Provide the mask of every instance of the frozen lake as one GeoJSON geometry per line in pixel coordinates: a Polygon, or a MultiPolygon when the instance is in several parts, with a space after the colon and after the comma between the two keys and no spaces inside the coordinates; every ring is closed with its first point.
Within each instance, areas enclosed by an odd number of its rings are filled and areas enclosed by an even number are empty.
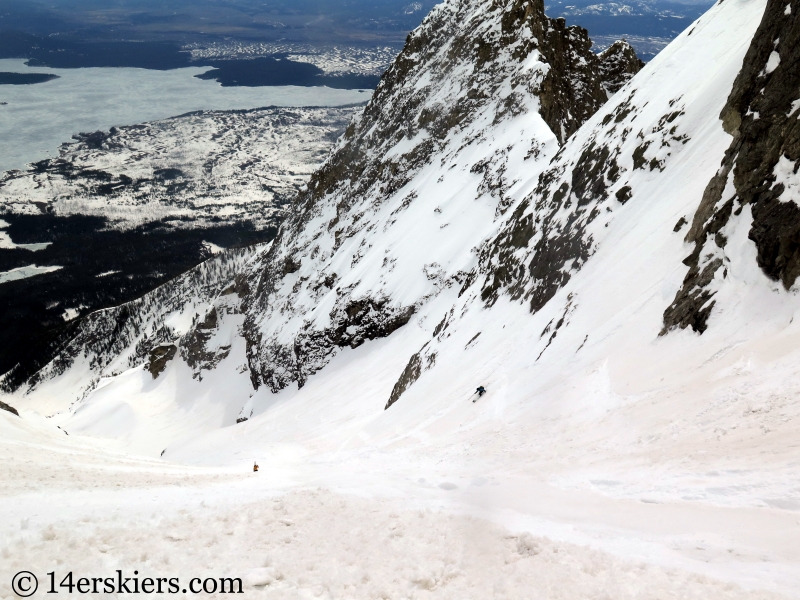
{"type": "Polygon", "coordinates": [[[193,67],[166,71],[126,68],[55,69],[38,67],[26,67],[23,59],[0,59],[0,72],[49,73],[58,75],[59,79],[32,85],[0,85],[0,108],[0,171],[23,168],[27,163],[56,155],[60,144],[69,140],[73,134],[169,117],[201,109],[218,110],[243,109],[270,106],[336,106],[367,101],[371,91],[333,89],[325,87],[223,87],[215,81],[197,79],[195,75],[208,71],[208,67],[193,67]]]}

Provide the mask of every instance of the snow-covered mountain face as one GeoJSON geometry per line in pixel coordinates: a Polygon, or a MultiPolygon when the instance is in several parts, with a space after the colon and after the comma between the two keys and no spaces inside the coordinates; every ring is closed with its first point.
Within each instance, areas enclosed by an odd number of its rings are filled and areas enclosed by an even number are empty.
{"type": "Polygon", "coordinates": [[[155,380],[176,355],[180,346],[180,355],[194,370],[194,377],[202,379],[202,370],[212,368],[223,358],[227,358],[241,322],[238,297],[246,287],[239,274],[243,273],[247,262],[261,247],[255,246],[249,248],[225,250],[175,279],[136,300],[114,308],[93,312],[84,319],[76,333],[60,350],[56,358],[27,383],[33,387],[44,384],[66,373],[73,386],[68,389],[53,387],[45,394],[52,394],[56,402],[68,396],[72,401],[93,390],[102,378],[114,377],[134,367],[144,365],[155,380]],[[216,332],[213,350],[209,349],[207,329],[216,332]],[[225,329],[228,335],[219,335],[220,329],[225,329]]]}
{"type": "MultiPolygon", "coordinates": [[[[518,4],[444,3],[432,14],[385,77],[375,96],[298,199],[274,244],[228,271],[203,293],[185,287],[175,302],[160,299],[131,309],[119,347],[114,345],[116,312],[92,325],[108,342],[99,357],[88,350],[90,335],[73,345],[66,369],[50,369],[7,404],[55,413],[77,398],[85,399],[57,418],[69,432],[115,437],[134,448],[188,461],[225,461],[256,450],[265,455],[291,443],[323,453],[392,448],[422,471],[428,455],[470,469],[512,464],[568,487],[585,486],[625,498],[693,498],[733,505],[781,505],[792,500],[793,422],[800,413],[797,399],[796,286],[782,274],[791,272],[790,219],[764,220],[757,211],[794,205],[793,126],[796,84],[779,70],[792,64],[795,5],[778,9],[759,0],[727,0],[716,5],[608,100],[583,125],[571,124],[580,107],[551,122],[552,65],[527,24],[563,41],[579,35],[518,4]],[[674,302],[717,257],[722,263],[704,287],[704,328],[672,319],[674,302]],[[774,273],[758,248],[761,239],[778,239],[774,273]],[[727,222],[714,231],[715,215],[737,194],[727,222]],[[741,162],[749,155],[765,161],[759,178],[741,162]],[[706,200],[718,177],[730,178],[717,201],[706,200]],[[466,400],[478,384],[490,390],[476,405],[466,400]],[[491,35],[497,44],[484,61],[480,41],[491,35]],[[504,23],[516,23],[524,33],[504,37],[504,23]],[[709,479],[709,462],[730,467],[709,479]],[[471,32],[473,42],[457,44],[460,32],[471,32]],[[755,127],[777,128],[777,135],[760,135],[755,127]],[[221,428],[246,418],[248,426],[221,428]]],[[[604,88],[586,62],[586,89],[604,88]]]]}
{"type": "MultiPolygon", "coordinates": [[[[301,385],[342,347],[356,347],[365,340],[385,336],[406,323],[414,312],[442,289],[463,283],[464,274],[476,264],[473,249],[489,236],[524,185],[529,185],[562,141],[573,132],[643,65],[624,41],[595,56],[585,31],[545,17],[541,3],[449,2],[439,6],[410,38],[406,48],[386,75],[363,115],[353,122],[329,160],[300,195],[273,253],[261,257],[251,275],[246,331],[253,382],[277,391],[295,380],[301,385]],[[411,222],[428,222],[415,239],[406,235],[411,222]]],[[[325,125],[336,127],[335,116],[353,114],[350,108],[197,115],[90,136],[26,173],[10,173],[4,187],[7,203],[20,211],[35,211],[49,201],[52,212],[95,211],[115,218],[114,227],[125,228],[147,219],[170,218],[192,228],[205,220],[271,223],[286,187],[303,177],[301,162],[316,157],[325,125]],[[306,133],[286,141],[288,130],[306,133]],[[168,186],[156,184],[166,172],[168,186]],[[218,152],[206,149],[209,139],[218,152]]],[[[51,367],[32,381],[46,379],[72,365],[81,339],[96,339],[96,325],[87,321],[51,367]]],[[[116,354],[130,339],[90,349],[95,381],[116,358],[116,354]]]]}
{"type": "MultiPolygon", "coordinates": [[[[301,195],[271,248],[218,258],[147,299],[87,320],[59,369],[55,362],[24,390],[2,399],[28,423],[36,409],[70,433],[69,442],[88,436],[174,462],[227,467],[237,480],[224,494],[259,493],[285,485],[354,490],[361,496],[393,496],[405,507],[429,506],[497,519],[514,527],[703,575],[671,595],[708,598],[737,596],[732,586],[705,592],[700,582],[715,578],[740,583],[761,599],[771,590],[795,597],[800,586],[797,528],[800,397],[800,341],[794,247],[797,187],[797,1],[725,0],[718,3],[580,124],[547,111],[560,83],[547,84],[554,67],[541,47],[513,54],[539,35],[504,35],[504,22],[577,39],[522,4],[444,3],[413,36],[361,119],[357,119],[301,195]],[[259,479],[242,479],[255,457],[263,467],[259,479]],[[481,39],[498,42],[483,57],[481,39]],[[453,46],[469,30],[475,37],[453,46]]],[[[591,569],[591,581],[567,598],[612,589],[591,569]]],[[[624,593],[667,589],[648,585],[641,567],[624,593]]],[[[432,591],[442,597],[463,597],[443,574],[432,591]]],[[[397,529],[384,529],[383,547],[408,555],[391,542],[397,529]]],[[[604,90],[602,78],[588,78],[582,90],[604,90]]],[[[475,534],[463,534],[467,547],[477,547],[475,534]]],[[[249,516],[242,531],[262,526],[249,516]]]]}
{"type": "Polygon", "coordinates": [[[58,156],[0,176],[0,306],[0,370],[6,386],[13,389],[47,364],[72,335],[80,317],[102,308],[118,305],[142,296],[225,248],[240,247],[271,241],[293,196],[322,162],[351,119],[363,106],[332,108],[269,108],[240,111],[203,111],[169,119],[75,136],[77,141],[62,146],[58,156]]]}
{"type": "Polygon", "coordinates": [[[715,297],[722,287],[728,287],[728,272],[736,267],[734,256],[741,251],[741,242],[728,245],[733,231],[745,231],[756,250],[755,261],[769,279],[782,284],[781,297],[791,292],[800,272],[800,194],[800,125],[797,119],[800,106],[800,72],[797,67],[800,59],[800,29],[796,24],[797,4],[772,2],[769,6],[720,116],[725,131],[733,137],[719,170],[708,182],[685,239],[695,247],[684,262],[690,267],[682,286],[664,315],[664,332],[677,327],[704,332],[717,302],[715,297]]]}
{"type": "Polygon", "coordinates": [[[405,48],[383,78],[365,112],[351,124],[333,155],[309,182],[260,271],[253,274],[245,328],[253,382],[277,391],[296,381],[301,385],[342,347],[356,348],[366,340],[387,336],[407,323],[419,308],[444,289],[463,285],[476,260],[473,249],[489,235],[519,194],[566,139],[607,100],[608,94],[642,65],[628,45],[619,44],[598,58],[589,49],[591,44],[585,31],[545,17],[542,2],[451,1],[440,4],[409,37],[405,48]]]}
{"type": "MultiPolygon", "coordinates": [[[[769,9],[749,49],[726,104],[720,108],[690,96],[702,91],[663,86],[671,93],[677,89],[682,93],[656,98],[649,82],[668,69],[660,66],[673,52],[655,62],[656,76],[641,75],[638,86],[616,100],[597,125],[574,137],[542,176],[535,191],[517,207],[516,214],[484,254],[483,270],[488,276],[482,292],[484,301],[494,302],[500,289],[515,299],[529,300],[532,313],[542,308],[594,254],[616,212],[631,201],[632,205],[653,197],[653,183],[661,188],[695,161],[679,157],[691,155],[693,147],[709,145],[711,133],[699,128],[712,109],[726,133],[734,137],[719,170],[711,178],[693,215],[682,215],[673,228],[677,234],[691,221],[684,240],[695,248],[683,262],[690,267],[673,302],[665,311],[662,335],[677,327],[704,332],[715,305],[714,296],[727,278],[734,256],[745,250],[741,240],[726,252],[728,242],[735,228],[749,228],[748,236],[757,249],[756,262],[768,278],[781,282],[788,292],[800,273],[797,266],[797,207],[792,199],[797,167],[797,126],[793,117],[798,86],[797,73],[777,70],[783,64],[780,55],[791,56],[794,38],[798,33],[791,18],[791,5],[773,6],[769,9]]],[[[688,39],[695,31],[715,27],[707,15],[681,37],[688,39]]],[[[695,176],[683,181],[683,187],[696,184],[695,176]]]]}

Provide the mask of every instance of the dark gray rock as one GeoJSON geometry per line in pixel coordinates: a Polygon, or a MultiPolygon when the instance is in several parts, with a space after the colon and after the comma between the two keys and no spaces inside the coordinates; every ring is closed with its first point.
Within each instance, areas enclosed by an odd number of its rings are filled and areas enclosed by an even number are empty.
{"type": "Polygon", "coordinates": [[[791,288],[800,274],[800,207],[786,196],[784,187],[775,177],[775,169],[781,159],[789,162],[795,175],[800,167],[800,120],[793,104],[800,96],[800,23],[797,18],[800,2],[769,0],[761,23],[751,43],[720,118],[726,131],[734,138],[725,154],[720,170],[709,182],[685,240],[696,245],[692,254],[684,261],[690,268],[674,301],[665,311],[662,335],[672,329],[690,327],[699,334],[706,330],[708,318],[714,305],[709,285],[719,270],[725,275],[724,260],[715,255],[727,242],[721,231],[731,218],[737,218],[745,205],[751,205],[753,220],[748,237],[756,244],[758,265],[768,277],[782,283],[785,289],[791,288]],[[731,198],[722,197],[731,175],[735,190],[731,198]],[[767,69],[771,62],[775,70],[767,69]]]}
{"type": "Polygon", "coordinates": [[[17,416],[19,416],[19,414],[17,410],[11,406],[1,401],[0,402],[0,410],[3,410],[8,412],[17,416]]]}
{"type": "Polygon", "coordinates": [[[151,374],[154,380],[166,369],[168,364],[175,356],[177,352],[177,346],[170,344],[155,347],[151,350],[149,360],[145,367],[151,374]]]}
{"type": "Polygon", "coordinates": [[[411,356],[400,377],[394,386],[389,399],[385,407],[385,410],[392,406],[409,387],[418,380],[422,372],[422,363],[419,352],[411,356]]]}
{"type": "Polygon", "coordinates": [[[201,370],[210,370],[215,367],[230,354],[231,346],[227,345],[212,348],[209,343],[216,333],[219,326],[219,317],[216,307],[212,307],[202,320],[198,320],[187,334],[180,339],[180,351],[182,359],[193,369],[195,378],[202,378],[201,370]]]}
{"type": "Polygon", "coordinates": [[[637,73],[643,68],[645,63],[640,60],[632,46],[626,40],[622,39],[615,42],[605,50],[599,54],[600,64],[600,72],[604,87],[609,96],[617,92],[637,73]]]}

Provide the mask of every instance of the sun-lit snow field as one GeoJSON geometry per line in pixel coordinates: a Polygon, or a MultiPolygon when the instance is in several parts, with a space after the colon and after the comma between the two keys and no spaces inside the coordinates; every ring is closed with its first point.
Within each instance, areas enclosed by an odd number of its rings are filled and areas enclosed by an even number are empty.
{"type": "MultiPolygon", "coordinates": [[[[460,297],[458,287],[443,288],[392,336],[341,351],[302,387],[252,391],[239,315],[229,295],[214,302],[220,319],[213,347],[231,347],[216,368],[198,374],[176,358],[156,380],[142,367],[105,371],[96,389],[81,397],[93,370],[82,362],[31,391],[1,398],[21,411],[22,419],[0,410],[0,595],[11,599],[10,577],[18,571],[73,571],[81,576],[112,576],[117,568],[151,577],[242,577],[248,597],[286,598],[733,599],[800,598],[800,325],[796,288],[786,292],[758,269],[747,233],[748,207],[726,230],[727,277],[714,282],[717,304],[703,336],[682,329],[659,338],[664,313],[687,272],[681,261],[691,250],[674,223],[691,217],[730,140],[717,119],[764,7],[762,0],[724,0],[655,59],[575,135],[560,158],[566,164],[592,134],[605,135],[604,121],[634,89],[644,99],[630,119],[638,127],[652,127],[679,99],[683,113],[676,123],[689,142],[652,147],[664,169],[628,169],[634,199],[593,222],[594,255],[538,313],[504,297],[486,309],[477,284],[460,297]],[[384,406],[410,357],[427,343],[437,360],[387,411],[384,406]],[[486,386],[489,394],[472,403],[477,385],[486,386]],[[433,331],[447,314],[447,329],[433,331]]],[[[421,194],[401,217],[419,228],[385,228],[372,239],[377,248],[421,245],[434,208],[458,225],[485,236],[487,207],[471,197],[460,203],[457,190],[449,197],[421,194]]],[[[477,265],[476,239],[463,248],[437,249],[443,272],[477,265]]],[[[398,294],[417,285],[421,274],[402,267],[382,284],[398,294]]],[[[190,302],[167,317],[180,328],[212,306],[190,302]]],[[[536,185],[520,179],[513,192],[516,202],[536,185]]],[[[426,170],[419,178],[436,181],[426,170]]]]}
{"type": "Polygon", "coordinates": [[[775,530],[781,516],[733,511],[729,514],[698,508],[613,501],[593,493],[574,494],[496,470],[468,479],[464,467],[433,461],[421,472],[403,456],[397,468],[372,453],[351,455],[346,461],[300,460],[301,452],[277,448],[256,474],[244,463],[228,468],[189,467],[117,454],[86,441],[70,439],[47,424],[31,424],[0,414],[2,437],[0,553],[0,598],[14,598],[10,585],[12,574],[28,569],[46,583],[46,573],[73,571],[76,577],[107,577],[122,569],[126,576],[180,578],[184,586],[192,577],[241,577],[246,597],[289,598],[653,598],[778,598],[769,592],[751,592],[709,576],[733,561],[764,563],[759,574],[766,579],[743,581],[752,585],[780,576],[772,557],[756,554],[743,557],[742,541],[759,542],[758,536],[744,534],[732,550],[718,544],[726,537],[721,530],[750,517],[748,527],[775,530]],[[716,530],[717,536],[692,534],[694,527],[716,530]]]}

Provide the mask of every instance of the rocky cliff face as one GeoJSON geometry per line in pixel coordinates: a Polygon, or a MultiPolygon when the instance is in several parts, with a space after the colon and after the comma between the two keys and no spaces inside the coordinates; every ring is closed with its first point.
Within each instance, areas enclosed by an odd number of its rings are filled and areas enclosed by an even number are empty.
{"type": "MultiPolygon", "coordinates": [[[[686,186],[694,175],[681,163],[709,141],[712,131],[723,129],[734,137],[720,168],[706,188],[693,219],[687,214],[676,221],[676,234],[691,220],[686,239],[695,249],[684,262],[689,268],[680,291],[665,312],[662,334],[676,327],[690,327],[701,334],[706,329],[719,281],[727,277],[726,226],[731,216],[739,219],[746,204],[753,208],[749,237],[758,247],[758,264],[769,277],[782,281],[787,290],[800,272],[798,257],[798,213],[797,142],[798,73],[791,70],[797,59],[795,42],[798,34],[790,4],[771,3],[750,46],[723,111],[708,114],[719,98],[700,97],[679,79],[666,80],[677,64],[669,50],[655,60],[653,74],[639,77],[636,89],[623,89],[599,119],[569,141],[542,174],[535,189],[515,208],[513,215],[481,253],[482,297],[487,306],[495,303],[502,294],[528,302],[532,313],[541,310],[588,261],[604,238],[616,215],[632,206],[668,195],[669,185],[686,186]]],[[[624,57],[628,51],[622,41],[608,49],[604,64],[623,81],[626,77],[625,59],[616,64],[613,56],[624,57]]],[[[713,20],[705,17],[682,36],[690,46],[692,32],[715,26],[713,20]]],[[[716,49],[710,45],[704,50],[711,65],[716,63],[716,49]]],[[[554,337],[562,320],[556,319],[554,337]]]]}
{"type": "Polygon", "coordinates": [[[768,277],[781,283],[786,291],[793,287],[800,271],[800,129],[800,26],[797,19],[800,3],[770,0],[720,117],[726,132],[733,137],[719,170],[709,182],[685,239],[695,247],[684,263],[690,267],[680,290],[665,312],[663,333],[675,328],[690,328],[701,333],[706,330],[708,319],[715,305],[714,297],[720,284],[727,277],[730,260],[726,253],[727,242],[726,229],[732,226],[731,220],[750,220],[749,237],[757,247],[756,263],[768,277]]]}
{"type": "MultiPolygon", "coordinates": [[[[202,377],[202,370],[211,368],[227,355],[231,346],[223,341],[211,342],[212,333],[219,329],[219,324],[226,316],[239,313],[239,297],[246,294],[244,279],[236,276],[245,271],[246,262],[257,252],[257,248],[228,250],[196,267],[179,277],[136,300],[113,308],[94,312],[85,318],[75,332],[58,340],[52,361],[24,384],[24,391],[29,393],[47,382],[72,370],[78,377],[78,387],[64,386],[60,393],[71,402],[92,391],[101,378],[114,376],[143,363],[156,380],[178,353],[191,368],[196,378],[202,377]]],[[[0,379],[0,390],[11,392],[15,388],[14,381],[7,376],[7,381],[0,379]]]]}
{"type": "Polygon", "coordinates": [[[473,258],[470,248],[480,243],[488,231],[473,222],[500,218],[512,204],[515,191],[525,180],[525,167],[533,177],[563,142],[597,111],[626,75],[642,65],[627,46],[596,57],[586,31],[546,17],[541,0],[450,0],[439,5],[409,37],[404,50],[384,76],[364,114],[350,125],[335,151],[300,195],[260,271],[252,272],[246,329],[253,382],[278,390],[295,381],[301,385],[342,346],[357,347],[366,340],[386,336],[406,323],[419,307],[444,288],[463,285],[473,258]],[[431,249],[425,256],[387,241],[404,227],[412,227],[409,214],[437,224],[425,242],[431,249]],[[440,243],[463,248],[463,262],[437,260],[435,246],[440,243]],[[438,233],[453,223],[443,213],[445,202],[472,224],[438,233]]]}
{"type": "MultiPolygon", "coordinates": [[[[386,337],[409,322],[419,309],[445,290],[467,288],[474,280],[480,246],[495,233],[511,207],[535,186],[538,176],[561,146],[641,65],[629,45],[620,42],[599,56],[592,53],[587,31],[547,17],[541,0],[448,0],[432,11],[384,76],[368,106],[352,122],[330,156],[296,198],[270,250],[258,253],[245,269],[243,256],[216,259],[138,301],[88,316],[60,346],[55,359],[27,384],[29,390],[72,369],[87,370],[80,396],[101,378],[143,363],[155,379],[179,356],[198,380],[227,357],[231,346],[218,335],[228,314],[246,314],[241,333],[247,342],[248,370],[254,386],[278,391],[295,382],[301,386],[343,347],[357,348],[367,340],[386,337]],[[234,300],[223,293],[237,273],[234,300]]],[[[424,367],[429,369],[436,357],[426,356],[424,367]]]]}
{"type": "Polygon", "coordinates": [[[637,73],[644,67],[644,63],[637,56],[634,49],[625,39],[615,42],[605,50],[599,54],[600,66],[604,88],[609,96],[617,92],[637,73]]]}

